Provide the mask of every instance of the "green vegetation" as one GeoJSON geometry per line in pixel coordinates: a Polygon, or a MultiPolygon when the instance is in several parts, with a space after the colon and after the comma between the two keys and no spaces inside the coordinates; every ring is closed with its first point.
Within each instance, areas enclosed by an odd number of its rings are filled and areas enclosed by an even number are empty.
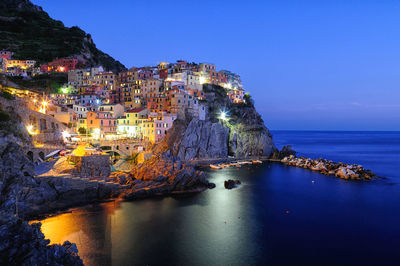
{"type": "Polygon", "coordinates": [[[35,12],[11,10],[10,13],[0,12],[1,16],[12,18],[11,20],[0,20],[0,34],[2,37],[0,40],[0,48],[13,51],[15,59],[35,59],[41,63],[47,62],[57,58],[70,56],[78,53],[83,47],[83,39],[87,34],[77,27],[68,28],[64,26],[62,22],[51,19],[46,12],[35,12]]]}
{"type": "Polygon", "coordinates": [[[34,76],[32,79],[28,80],[20,76],[11,77],[7,77],[9,80],[24,88],[30,88],[40,90],[44,90],[47,92],[52,93],[56,93],[58,92],[60,87],[61,87],[66,83],[68,82],[68,77],[66,73],[50,73],[48,74],[43,74],[34,76]]]}
{"type": "Polygon", "coordinates": [[[78,129],[79,134],[81,135],[85,135],[87,132],[85,128],[81,127],[78,129]]]}
{"type": "Polygon", "coordinates": [[[108,69],[116,71],[120,71],[125,68],[122,64],[96,48],[95,44],[91,40],[91,36],[76,26],[69,28],[64,26],[63,22],[52,19],[46,12],[39,10],[29,2],[17,0],[10,1],[0,1],[0,50],[8,50],[14,52],[14,59],[30,59],[38,61],[40,64],[49,62],[55,59],[77,55],[84,52],[89,52],[93,55],[89,60],[88,64],[100,64],[108,69]]]}

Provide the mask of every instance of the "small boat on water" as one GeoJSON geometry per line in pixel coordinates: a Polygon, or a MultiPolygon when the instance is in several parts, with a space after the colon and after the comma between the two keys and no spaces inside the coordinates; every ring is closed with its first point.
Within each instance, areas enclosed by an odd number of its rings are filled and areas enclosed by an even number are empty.
{"type": "Polygon", "coordinates": [[[255,164],[259,164],[263,162],[259,160],[258,160],[253,160],[252,163],[255,164]]]}
{"type": "Polygon", "coordinates": [[[211,164],[210,163],[210,168],[215,169],[221,169],[221,167],[217,165],[211,164]]]}

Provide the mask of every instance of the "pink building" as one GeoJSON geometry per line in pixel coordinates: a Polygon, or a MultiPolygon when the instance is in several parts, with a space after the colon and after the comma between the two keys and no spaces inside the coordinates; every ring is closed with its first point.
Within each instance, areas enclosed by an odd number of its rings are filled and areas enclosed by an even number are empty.
{"type": "Polygon", "coordinates": [[[87,112],[87,127],[89,132],[92,133],[96,133],[96,130],[99,130],[100,136],[98,137],[103,138],[107,135],[114,134],[116,134],[117,128],[117,119],[113,117],[112,113],[106,112],[102,112],[96,111],[98,112],[89,111],[91,112],[87,112]]]}
{"type": "Polygon", "coordinates": [[[57,59],[52,61],[47,64],[41,65],[40,69],[42,73],[43,72],[67,72],[71,70],[75,70],[77,68],[78,60],[75,58],[60,58],[62,59],[57,59]]]}
{"type": "Polygon", "coordinates": [[[0,58],[5,58],[3,59],[11,60],[13,53],[14,52],[6,51],[0,51],[0,58]]]}
{"type": "Polygon", "coordinates": [[[168,130],[172,127],[173,123],[176,118],[176,115],[163,113],[161,116],[160,116],[154,119],[155,129],[155,141],[156,143],[162,140],[166,135],[168,130]]]}

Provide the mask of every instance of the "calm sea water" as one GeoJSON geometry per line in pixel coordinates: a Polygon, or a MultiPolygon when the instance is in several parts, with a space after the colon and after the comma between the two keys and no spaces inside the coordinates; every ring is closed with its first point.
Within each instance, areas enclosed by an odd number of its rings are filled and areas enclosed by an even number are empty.
{"type": "Polygon", "coordinates": [[[132,202],[110,203],[75,209],[70,212],[43,220],[42,230],[53,243],[61,243],[66,240],[77,243],[81,256],[88,265],[378,265],[400,265],[400,173],[400,132],[323,132],[273,131],[274,139],[279,148],[289,143],[302,155],[316,158],[322,157],[338,161],[362,164],[384,178],[370,182],[347,181],[326,176],[307,170],[285,166],[277,163],[270,163],[238,169],[226,169],[208,172],[209,178],[218,187],[193,196],[150,199],[132,202]],[[241,179],[242,184],[239,188],[231,190],[223,189],[223,181],[229,178],[241,179]]]}

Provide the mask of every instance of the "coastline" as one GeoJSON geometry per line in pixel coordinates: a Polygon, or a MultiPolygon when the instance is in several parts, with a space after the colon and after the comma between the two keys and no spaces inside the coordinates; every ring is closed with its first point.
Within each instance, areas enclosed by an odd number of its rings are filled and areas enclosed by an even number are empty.
{"type": "MultiPolygon", "coordinates": [[[[39,211],[24,217],[30,221],[39,221],[43,219],[61,214],[67,212],[72,209],[97,204],[116,201],[131,201],[151,198],[186,195],[190,195],[200,193],[208,189],[212,189],[214,186],[210,187],[206,185],[202,184],[196,187],[186,188],[179,190],[172,190],[164,189],[167,184],[165,180],[153,186],[149,181],[141,180],[139,183],[143,186],[133,192],[127,193],[132,188],[128,185],[121,186],[116,190],[112,191],[112,194],[104,194],[104,197],[99,197],[87,198],[76,203],[69,203],[55,202],[53,206],[46,211],[39,211]]],[[[259,160],[263,162],[270,162],[283,164],[283,165],[302,168],[313,171],[317,171],[325,175],[336,177],[348,180],[357,180],[368,181],[375,177],[372,171],[362,168],[358,168],[359,172],[368,173],[368,178],[360,178],[356,176],[347,175],[343,170],[352,165],[340,163],[335,163],[327,160],[319,159],[308,159],[293,157],[286,157],[282,159],[274,159],[263,156],[258,157],[236,158],[220,158],[198,159],[184,161],[182,164],[193,167],[199,170],[204,170],[204,168],[208,168],[210,164],[224,164],[238,161],[259,160]],[[329,173],[325,165],[327,162],[335,164],[340,174],[335,173],[338,171],[329,173]]],[[[69,192],[68,194],[82,195],[85,189],[79,191],[69,192]]],[[[101,184],[97,189],[102,190],[101,185],[107,186],[108,182],[92,182],[101,184]]],[[[34,177],[37,178],[66,178],[61,176],[48,176],[46,177],[34,177]]],[[[85,178],[73,178],[78,182],[84,182],[85,178]]],[[[112,186],[119,186],[114,182],[112,186]]],[[[353,174],[357,174],[356,170],[353,174]]]]}

